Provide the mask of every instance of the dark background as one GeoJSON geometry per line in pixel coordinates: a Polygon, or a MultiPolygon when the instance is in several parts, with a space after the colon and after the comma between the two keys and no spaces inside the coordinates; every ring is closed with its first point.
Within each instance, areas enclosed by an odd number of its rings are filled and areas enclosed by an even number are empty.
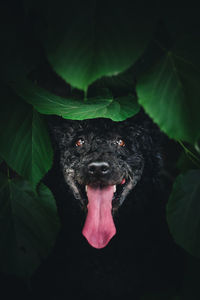
{"type": "MultiPolygon", "coordinates": [[[[12,299],[16,297],[23,299],[58,299],[68,299],[81,299],[89,295],[95,299],[99,299],[107,296],[101,287],[107,286],[108,280],[113,279],[114,286],[109,288],[114,292],[109,299],[117,299],[123,296],[127,298],[132,293],[132,299],[141,299],[141,294],[154,294],[143,299],[200,299],[199,287],[199,261],[188,254],[174,243],[162,218],[165,217],[165,211],[159,206],[148,207],[155,216],[161,212],[160,225],[164,233],[160,241],[159,230],[152,231],[151,228],[155,227],[154,218],[149,217],[149,209],[144,214],[142,209],[138,208],[141,214],[129,215],[129,199],[116,218],[118,233],[126,231],[126,221],[131,218],[135,219],[132,234],[134,238],[135,250],[126,249],[126,244],[121,244],[117,235],[106,248],[100,251],[90,247],[81,235],[79,240],[71,238],[70,243],[66,235],[65,223],[57,241],[56,246],[49,258],[45,261],[30,280],[21,279],[11,275],[0,274],[0,291],[2,299],[12,299]],[[113,249],[115,245],[120,253],[126,253],[118,256],[128,268],[120,269],[116,260],[113,269],[108,268],[113,257],[113,249]],[[77,251],[72,252],[68,244],[75,244],[77,251]],[[135,268],[129,265],[129,257],[135,262],[135,268]],[[145,218],[148,225],[144,230],[143,222],[145,218]],[[102,269],[107,271],[104,278],[102,269]],[[93,278],[91,274],[96,274],[93,278]],[[87,256],[89,260],[87,265],[87,256]],[[96,273],[92,273],[96,269],[96,273]]],[[[166,191],[164,203],[170,193],[173,181],[178,173],[176,166],[181,150],[178,144],[165,138],[163,145],[163,152],[165,160],[165,164],[162,175],[166,191]]],[[[71,91],[67,85],[63,86],[61,81],[55,74],[44,59],[39,69],[30,75],[33,80],[37,79],[40,85],[60,95],[65,95],[71,91]]],[[[58,198],[68,197],[62,181],[59,168],[56,161],[55,167],[46,178],[47,185],[60,187],[60,197],[56,191],[58,198]]],[[[69,222],[73,221],[73,216],[80,216],[79,221],[73,223],[74,232],[79,230],[83,223],[84,216],[75,204],[70,203],[66,210],[71,208],[74,213],[69,222]]],[[[15,17],[20,19],[20,1],[9,1],[15,17]]],[[[64,219],[65,212],[62,211],[62,223],[64,219]]],[[[79,98],[81,92],[75,91],[79,98]]]]}

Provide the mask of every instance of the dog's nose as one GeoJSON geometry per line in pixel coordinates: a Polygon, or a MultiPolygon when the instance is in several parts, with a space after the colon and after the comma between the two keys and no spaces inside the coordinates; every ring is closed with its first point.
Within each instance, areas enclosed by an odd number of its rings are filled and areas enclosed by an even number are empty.
{"type": "Polygon", "coordinates": [[[106,162],[93,162],[88,165],[88,170],[89,174],[96,175],[104,175],[108,173],[109,173],[109,164],[106,162]]]}

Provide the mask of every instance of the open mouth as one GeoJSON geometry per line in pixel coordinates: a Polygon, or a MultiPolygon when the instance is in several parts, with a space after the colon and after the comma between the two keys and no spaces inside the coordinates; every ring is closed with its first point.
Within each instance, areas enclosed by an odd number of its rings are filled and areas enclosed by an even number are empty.
{"type": "MultiPolygon", "coordinates": [[[[120,184],[110,185],[113,186],[113,191],[112,206],[112,210],[113,212],[119,207],[121,200],[120,202],[121,197],[129,182],[129,179],[127,179],[123,178],[120,184]]],[[[88,204],[88,196],[87,194],[88,186],[91,186],[95,188],[96,188],[100,187],[98,188],[102,189],[108,186],[108,185],[103,184],[100,183],[90,184],[83,186],[79,185],[79,188],[81,191],[82,196],[86,205],[88,204]]]]}
{"type": "Polygon", "coordinates": [[[111,239],[116,234],[116,230],[112,215],[114,208],[117,207],[119,202],[127,183],[127,181],[124,177],[119,185],[106,185],[108,186],[98,184],[86,185],[85,188],[85,192],[88,200],[87,207],[87,215],[84,226],[82,232],[84,236],[92,247],[99,249],[104,248],[108,244],[111,239]]]}

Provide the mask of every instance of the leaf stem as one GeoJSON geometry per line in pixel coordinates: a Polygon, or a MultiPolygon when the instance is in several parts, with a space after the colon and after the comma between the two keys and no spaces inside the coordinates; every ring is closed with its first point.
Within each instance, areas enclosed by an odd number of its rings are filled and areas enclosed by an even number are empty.
{"type": "Polygon", "coordinates": [[[10,178],[10,170],[8,166],[7,167],[7,176],[9,180],[10,178]]]}
{"type": "Polygon", "coordinates": [[[170,52],[166,49],[168,48],[166,48],[159,42],[160,41],[156,39],[152,40],[155,42],[160,49],[164,52],[170,52]]]}
{"type": "Polygon", "coordinates": [[[181,145],[184,150],[186,154],[189,158],[196,166],[200,168],[200,159],[189,149],[184,145],[182,141],[178,140],[180,141],[178,141],[180,145],[181,145]]]}
{"type": "Polygon", "coordinates": [[[87,100],[87,91],[88,90],[84,91],[84,102],[88,101],[87,100]]]}

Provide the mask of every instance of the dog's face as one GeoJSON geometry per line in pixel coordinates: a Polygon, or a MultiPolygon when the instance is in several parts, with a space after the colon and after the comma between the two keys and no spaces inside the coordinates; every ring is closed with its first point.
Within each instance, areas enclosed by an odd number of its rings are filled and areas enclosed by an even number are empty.
{"type": "Polygon", "coordinates": [[[144,149],[141,145],[146,133],[141,128],[138,124],[131,121],[116,122],[106,119],[93,119],[95,120],[75,121],[71,121],[63,120],[59,126],[55,126],[54,131],[58,141],[60,150],[60,160],[65,180],[73,193],[75,198],[78,199],[83,206],[87,207],[87,216],[83,232],[89,243],[96,248],[101,248],[105,247],[116,231],[112,216],[113,212],[122,204],[127,195],[135,186],[141,178],[143,172],[145,161],[143,153],[144,149]]]}

